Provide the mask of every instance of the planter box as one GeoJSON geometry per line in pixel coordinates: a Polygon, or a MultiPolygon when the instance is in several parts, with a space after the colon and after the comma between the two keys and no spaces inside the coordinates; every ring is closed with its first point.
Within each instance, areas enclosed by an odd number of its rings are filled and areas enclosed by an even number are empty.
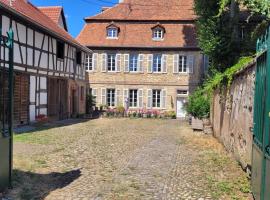
{"type": "Polygon", "coordinates": [[[204,128],[203,124],[203,120],[202,120],[192,117],[192,120],[191,125],[193,130],[201,130],[201,132],[204,128]]]}

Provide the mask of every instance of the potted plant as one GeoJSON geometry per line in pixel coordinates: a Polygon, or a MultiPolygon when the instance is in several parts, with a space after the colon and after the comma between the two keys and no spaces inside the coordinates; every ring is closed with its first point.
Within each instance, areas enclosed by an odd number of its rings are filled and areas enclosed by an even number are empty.
{"type": "Polygon", "coordinates": [[[192,116],[192,122],[191,122],[193,130],[203,130],[204,127],[203,120],[209,118],[210,112],[210,98],[206,95],[202,89],[198,89],[190,96],[187,104],[186,105],[186,109],[188,113],[192,116]]]}

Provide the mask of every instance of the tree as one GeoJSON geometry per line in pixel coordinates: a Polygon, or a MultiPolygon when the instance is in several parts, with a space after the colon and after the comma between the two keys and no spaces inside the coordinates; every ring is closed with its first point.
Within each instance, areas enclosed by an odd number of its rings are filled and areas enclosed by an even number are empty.
{"type": "MultiPolygon", "coordinates": [[[[240,16],[242,12],[240,10],[240,6],[242,9],[245,2],[246,8],[252,7],[252,2],[262,1],[260,0],[195,0],[195,11],[198,17],[197,23],[198,37],[199,45],[202,50],[204,54],[208,55],[211,61],[210,70],[211,68],[216,71],[223,72],[229,67],[233,65],[238,61],[241,56],[246,56],[255,53],[255,40],[252,40],[250,33],[245,40],[239,38],[240,28],[240,16]]],[[[255,13],[256,8],[252,8],[255,13]]],[[[263,10],[262,7],[261,5],[260,10],[263,10]]],[[[264,10],[268,10],[265,7],[264,10]]]]}

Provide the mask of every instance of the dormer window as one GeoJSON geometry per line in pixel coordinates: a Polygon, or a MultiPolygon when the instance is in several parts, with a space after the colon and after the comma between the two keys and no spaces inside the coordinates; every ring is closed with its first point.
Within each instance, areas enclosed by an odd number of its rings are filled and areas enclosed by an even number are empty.
{"type": "Polygon", "coordinates": [[[118,37],[118,28],[114,27],[111,27],[107,28],[107,38],[112,39],[117,39],[118,37]]]}
{"type": "Polygon", "coordinates": [[[162,40],[164,38],[165,30],[161,25],[158,25],[152,28],[153,34],[152,36],[153,40],[162,40]]]}

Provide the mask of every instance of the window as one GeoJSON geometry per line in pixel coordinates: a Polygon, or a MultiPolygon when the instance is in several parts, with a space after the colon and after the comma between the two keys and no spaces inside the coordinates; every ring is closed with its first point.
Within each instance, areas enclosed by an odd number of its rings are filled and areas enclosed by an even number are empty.
{"type": "Polygon", "coordinates": [[[107,70],[112,72],[116,71],[116,54],[108,54],[107,69],[107,70]]]}
{"type": "Polygon", "coordinates": [[[84,88],[85,87],[81,86],[81,101],[85,100],[84,99],[84,88]]]}
{"type": "Polygon", "coordinates": [[[64,59],[64,43],[59,41],[57,41],[57,58],[60,59],[64,59]]]}
{"type": "Polygon", "coordinates": [[[129,107],[137,107],[138,105],[138,90],[136,89],[132,89],[130,90],[129,91],[129,107]]]}
{"type": "Polygon", "coordinates": [[[153,90],[152,93],[152,107],[155,108],[160,108],[161,106],[161,90],[153,90]]]}
{"type": "Polygon", "coordinates": [[[179,72],[182,73],[186,73],[187,71],[187,56],[179,56],[179,72]]]}
{"type": "Polygon", "coordinates": [[[82,61],[82,55],[81,51],[77,51],[76,54],[76,63],[80,65],[81,65],[82,61]]]}
{"type": "Polygon", "coordinates": [[[161,28],[155,28],[153,31],[153,39],[155,40],[159,40],[163,39],[164,35],[164,30],[161,28]]]}
{"type": "Polygon", "coordinates": [[[153,72],[162,72],[162,55],[158,54],[155,54],[153,57],[153,72]]]}
{"type": "Polygon", "coordinates": [[[87,55],[86,59],[85,66],[86,71],[92,71],[93,69],[93,55],[87,55]]]}
{"type": "Polygon", "coordinates": [[[111,107],[114,107],[115,105],[115,89],[107,89],[107,105],[111,107]]]}
{"type": "Polygon", "coordinates": [[[136,54],[131,54],[130,57],[129,66],[129,70],[130,72],[134,72],[138,71],[138,55],[136,54]]]}
{"type": "Polygon", "coordinates": [[[107,38],[109,38],[114,39],[118,37],[118,29],[116,28],[107,28],[107,38]]]}
{"type": "Polygon", "coordinates": [[[188,91],[186,90],[177,90],[177,95],[188,95],[188,91]]]}

